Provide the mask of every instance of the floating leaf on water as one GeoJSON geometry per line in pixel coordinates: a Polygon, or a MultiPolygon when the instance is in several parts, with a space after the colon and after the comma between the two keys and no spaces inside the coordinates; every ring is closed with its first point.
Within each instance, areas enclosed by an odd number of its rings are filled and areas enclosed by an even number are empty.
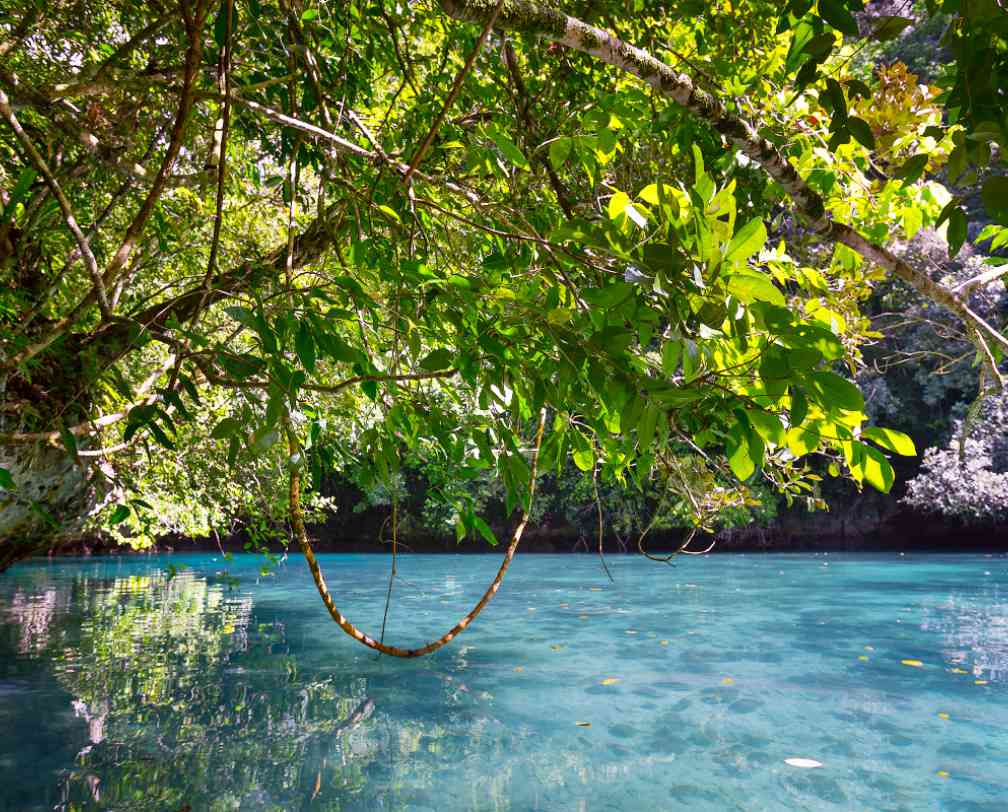
{"type": "Polygon", "coordinates": [[[564,647],[560,644],[554,644],[550,646],[553,651],[559,651],[564,647]]]}
{"type": "Polygon", "coordinates": [[[973,682],[977,685],[987,685],[988,681],[986,680],[978,679],[973,682]]]}
{"type": "Polygon", "coordinates": [[[515,673],[520,673],[524,671],[524,667],[520,666],[516,666],[514,669],[515,673]]]}
{"type": "Polygon", "coordinates": [[[805,769],[819,768],[823,766],[823,764],[813,759],[803,758],[799,758],[789,758],[785,759],[785,763],[791,766],[797,767],[805,769]]]}
{"type": "Polygon", "coordinates": [[[918,668],[923,667],[923,662],[919,660],[913,659],[901,659],[901,664],[912,667],[918,668]]]}
{"type": "Polygon", "coordinates": [[[729,677],[725,677],[721,682],[722,685],[731,686],[729,685],[734,685],[734,682],[733,678],[729,677]]]}
{"type": "Polygon", "coordinates": [[[943,778],[947,778],[949,777],[949,773],[944,770],[940,770],[935,774],[939,777],[943,778]]]}
{"type": "Polygon", "coordinates": [[[576,726],[581,727],[591,727],[591,723],[586,721],[576,721],[576,726]]]}
{"type": "Polygon", "coordinates": [[[597,592],[602,591],[602,588],[600,587],[592,587],[591,586],[590,591],[597,592]]]}
{"type": "Polygon", "coordinates": [[[940,712],[937,714],[938,718],[948,721],[949,719],[950,721],[950,715],[946,712],[940,712]]]}
{"type": "Polygon", "coordinates": [[[617,684],[621,681],[620,678],[611,677],[601,680],[600,685],[612,685],[617,684]]]}
{"type": "Polygon", "coordinates": [[[668,646],[669,645],[669,641],[664,639],[662,640],[660,640],[660,645],[664,646],[668,646]]]}
{"type": "Polygon", "coordinates": [[[858,658],[859,661],[867,662],[870,659],[865,655],[860,655],[858,658]]]}
{"type": "Polygon", "coordinates": [[[968,674],[969,672],[963,669],[957,667],[952,669],[951,668],[951,673],[958,674],[968,674]]]}

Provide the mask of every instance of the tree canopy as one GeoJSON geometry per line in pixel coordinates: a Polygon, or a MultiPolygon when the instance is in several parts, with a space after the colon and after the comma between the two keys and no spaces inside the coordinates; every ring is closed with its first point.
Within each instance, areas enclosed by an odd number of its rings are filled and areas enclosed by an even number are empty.
{"type": "Polygon", "coordinates": [[[324,512],[323,478],[351,467],[363,481],[390,487],[404,460],[420,461],[459,534],[497,538],[475,506],[471,483],[490,472],[503,484],[507,510],[521,513],[500,576],[519,543],[538,470],[555,471],[566,463],[632,492],[657,479],[681,502],[692,526],[705,527],[759,483],[815,505],[822,473],[888,491],[895,481],[890,456],[917,453],[906,434],[868,422],[856,377],[865,347],[880,338],[863,305],[879,283],[896,278],[933,308],[945,310],[974,349],[982,397],[1001,390],[1005,336],[972,298],[1002,275],[1004,259],[993,256],[976,276],[955,286],[904,259],[890,244],[939,228],[954,256],[969,236],[969,195],[978,189],[988,223],[976,238],[996,253],[1008,243],[1008,182],[1002,172],[1007,132],[1008,15],[996,0],[926,2],[911,13],[941,23],[951,59],[935,86],[923,84],[901,62],[874,68],[859,56],[871,44],[897,37],[913,19],[850,0],[633,3],[579,2],[564,10],[522,0],[448,0],[407,4],[181,0],[177,3],[83,2],[6,4],[0,47],[0,275],[0,507],[0,561],[6,566],[88,526],[137,541],[158,533],[174,513],[198,514],[208,528],[228,512],[254,511],[265,527],[289,523],[312,557],[301,507],[324,512]]]}

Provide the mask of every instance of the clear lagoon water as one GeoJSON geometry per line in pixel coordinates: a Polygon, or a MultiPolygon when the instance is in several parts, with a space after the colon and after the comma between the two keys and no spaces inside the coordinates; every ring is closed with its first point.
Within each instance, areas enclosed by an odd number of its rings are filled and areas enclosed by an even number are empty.
{"type": "MultiPolygon", "coordinates": [[[[1008,559],[1001,556],[831,555],[725,555],[681,560],[674,569],[634,557],[609,557],[612,584],[591,556],[519,555],[494,601],[470,629],[432,657],[409,661],[379,657],[346,636],[328,619],[300,556],[292,556],[267,577],[254,556],[179,555],[28,563],[0,577],[0,810],[213,810],[571,810],[1008,810],[1008,559]],[[820,767],[792,767],[788,759],[810,759],[820,767]]],[[[497,556],[402,556],[385,639],[413,645],[441,633],[472,605],[498,567],[497,556]]],[[[383,556],[325,555],[319,557],[341,609],[372,634],[380,629],[390,561],[383,556]]]]}

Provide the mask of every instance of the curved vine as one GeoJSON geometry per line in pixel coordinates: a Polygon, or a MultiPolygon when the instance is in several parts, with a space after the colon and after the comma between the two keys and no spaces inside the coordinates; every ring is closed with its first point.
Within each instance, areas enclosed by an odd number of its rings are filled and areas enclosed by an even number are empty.
{"type": "MultiPolygon", "coordinates": [[[[356,627],[336,606],[320,568],[305,527],[303,509],[301,503],[301,473],[298,467],[291,468],[289,491],[290,515],[292,529],[301,547],[319,593],[331,617],[343,631],[364,645],[385,654],[403,658],[414,658],[429,654],[444,646],[462,632],[476,618],[498,590],[515,554],[529,517],[536,484],[538,459],[545,425],[546,411],[544,407],[540,412],[531,464],[528,492],[521,518],[513,533],[500,567],[495,577],[475,606],[444,635],[418,648],[408,649],[392,646],[371,637],[356,627]]],[[[290,432],[291,455],[298,453],[298,442],[290,432]]]]}

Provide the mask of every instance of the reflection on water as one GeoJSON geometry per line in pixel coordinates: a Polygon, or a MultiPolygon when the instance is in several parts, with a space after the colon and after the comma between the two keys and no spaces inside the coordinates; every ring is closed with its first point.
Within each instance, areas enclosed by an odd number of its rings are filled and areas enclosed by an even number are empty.
{"type": "MultiPolygon", "coordinates": [[[[17,779],[0,783],[0,810],[409,810],[844,809],[997,809],[1008,791],[1008,607],[1005,559],[772,556],[693,559],[673,571],[630,558],[613,561],[616,586],[609,585],[589,558],[529,557],[517,562],[507,588],[475,629],[436,657],[416,663],[379,659],[333,629],[297,560],[259,584],[255,558],[239,558],[225,577],[211,556],[191,556],[183,573],[167,577],[168,558],[28,565],[0,578],[0,725],[8,736],[0,746],[0,768],[17,779]],[[822,761],[822,769],[804,771],[784,764],[795,757],[822,761]]],[[[413,642],[447,624],[480,590],[497,561],[483,558],[407,557],[390,631],[398,642],[413,642]]],[[[346,556],[323,561],[361,621],[381,619],[386,559],[346,556]]]]}

